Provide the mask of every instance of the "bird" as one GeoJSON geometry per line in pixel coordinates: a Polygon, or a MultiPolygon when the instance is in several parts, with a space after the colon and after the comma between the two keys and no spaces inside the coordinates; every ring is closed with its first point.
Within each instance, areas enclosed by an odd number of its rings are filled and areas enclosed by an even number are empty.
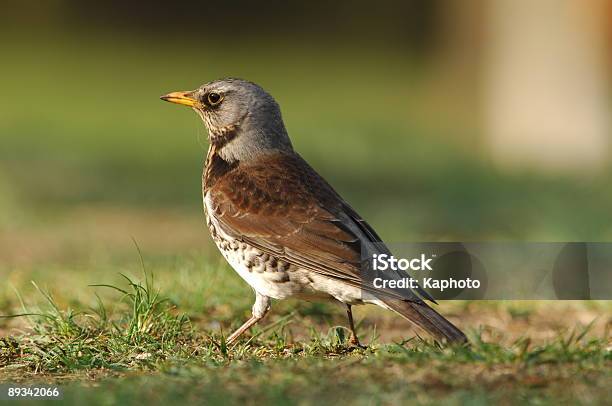
{"type": "Polygon", "coordinates": [[[344,306],[347,314],[351,345],[361,346],[354,324],[352,305],[373,304],[397,313],[431,335],[436,341],[454,344],[468,342],[465,334],[426,303],[435,301],[421,289],[400,295],[392,290],[376,289],[362,270],[362,255],[390,252],[375,230],[343,199],[338,192],[295,151],[284,123],[279,105],[269,93],[253,82],[235,78],[225,78],[208,82],[191,91],[177,91],[160,96],[162,100],[190,107],[199,115],[207,128],[209,145],[202,175],[202,195],[207,227],[215,244],[227,262],[254,289],[255,297],[251,317],[225,340],[230,346],[269,312],[272,300],[295,298],[310,301],[331,301],[344,306]]]}

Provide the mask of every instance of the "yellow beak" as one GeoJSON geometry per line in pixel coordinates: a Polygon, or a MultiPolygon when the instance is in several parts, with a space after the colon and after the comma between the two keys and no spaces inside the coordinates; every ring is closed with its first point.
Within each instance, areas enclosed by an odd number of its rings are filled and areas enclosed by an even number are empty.
{"type": "Polygon", "coordinates": [[[173,103],[179,104],[191,107],[195,107],[199,105],[199,101],[194,98],[194,92],[188,91],[177,91],[179,92],[174,92],[161,96],[160,99],[173,103]]]}

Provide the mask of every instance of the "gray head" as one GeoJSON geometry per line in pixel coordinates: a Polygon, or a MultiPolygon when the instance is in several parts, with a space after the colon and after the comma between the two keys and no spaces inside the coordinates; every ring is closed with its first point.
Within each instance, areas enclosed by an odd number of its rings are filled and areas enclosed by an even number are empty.
{"type": "Polygon", "coordinates": [[[192,91],[168,93],[160,99],[192,107],[197,112],[204,122],[208,130],[210,142],[215,145],[220,156],[229,162],[238,161],[247,161],[261,155],[281,150],[288,152],[293,150],[282,119],[280,109],[275,100],[264,90],[254,83],[238,79],[222,79],[207,83],[192,91]]]}

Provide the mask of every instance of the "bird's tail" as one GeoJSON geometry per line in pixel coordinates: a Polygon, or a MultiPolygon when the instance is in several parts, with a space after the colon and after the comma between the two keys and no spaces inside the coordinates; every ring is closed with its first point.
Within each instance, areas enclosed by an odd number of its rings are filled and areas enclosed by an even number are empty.
{"type": "Polygon", "coordinates": [[[410,321],[426,331],[437,339],[448,343],[459,344],[468,342],[465,334],[424,302],[413,302],[396,299],[385,298],[383,301],[386,307],[396,312],[406,319],[410,321]]]}

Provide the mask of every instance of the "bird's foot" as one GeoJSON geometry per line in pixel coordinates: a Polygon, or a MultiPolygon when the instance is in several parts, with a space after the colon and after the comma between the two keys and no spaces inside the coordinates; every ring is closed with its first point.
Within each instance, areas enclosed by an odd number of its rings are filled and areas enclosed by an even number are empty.
{"type": "Polygon", "coordinates": [[[349,339],[349,343],[351,347],[351,348],[358,349],[367,349],[367,346],[361,344],[358,339],[356,335],[352,334],[349,339]]]}

